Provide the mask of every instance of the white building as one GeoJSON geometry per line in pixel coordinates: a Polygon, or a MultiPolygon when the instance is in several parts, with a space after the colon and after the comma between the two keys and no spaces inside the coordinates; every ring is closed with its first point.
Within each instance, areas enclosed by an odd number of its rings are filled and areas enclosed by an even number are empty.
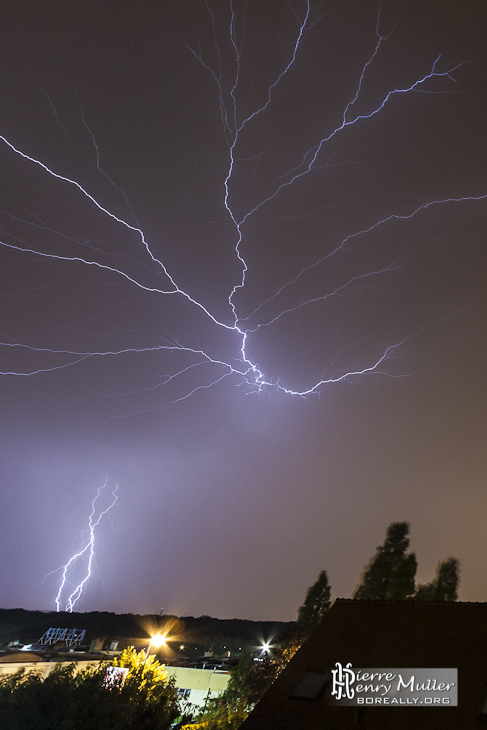
{"type": "Polygon", "coordinates": [[[165,667],[170,677],[174,677],[176,687],[180,695],[198,708],[203,709],[207,701],[218,696],[226,689],[230,676],[229,671],[210,669],[202,669],[182,667],[169,667],[165,667]]]}

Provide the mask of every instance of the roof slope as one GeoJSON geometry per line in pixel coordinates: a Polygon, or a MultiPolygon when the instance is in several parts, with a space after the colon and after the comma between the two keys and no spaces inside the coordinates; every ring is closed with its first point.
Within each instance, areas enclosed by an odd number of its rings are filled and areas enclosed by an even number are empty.
{"type": "Polygon", "coordinates": [[[357,601],[340,599],[336,602],[259,703],[243,725],[241,730],[339,730],[357,725],[364,730],[410,730],[414,727],[443,730],[467,730],[481,727],[477,715],[487,684],[487,603],[433,603],[357,601]],[[458,707],[364,707],[330,706],[326,691],[316,700],[291,698],[290,694],[308,670],[323,671],[334,668],[336,662],[352,664],[353,668],[379,667],[384,668],[434,668],[445,667],[458,669],[458,707]]]}

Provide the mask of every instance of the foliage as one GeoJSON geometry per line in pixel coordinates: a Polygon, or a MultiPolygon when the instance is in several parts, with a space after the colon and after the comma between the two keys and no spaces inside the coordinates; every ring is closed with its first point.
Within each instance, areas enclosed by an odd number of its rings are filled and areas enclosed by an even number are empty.
{"type": "Polygon", "coordinates": [[[221,695],[210,702],[205,710],[197,719],[197,723],[184,726],[181,730],[237,730],[253,708],[297,651],[301,645],[302,637],[298,631],[292,631],[285,637],[279,646],[272,650],[271,656],[267,655],[262,661],[254,662],[249,652],[243,652],[238,664],[233,668],[227,688],[221,695]]]}
{"type": "Polygon", "coordinates": [[[453,601],[457,600],[457,593],[459,578],[459,567],[457,559],[451,557],[446,560],[438,564],[436,576],[434,580],[427,584],[419,585],[414,596],[415,600],[440,602],[445,601],[453,601]]]}
{"type": "Polygon", "coordinates": [[[123,685],[124,689],[131,687],[139,692],[140,696],[146,700],[152,702],[159,701],[159,697],[164,695],[168,685],[168,675],[164,667],[152,656],[146,657],[145,651],[137,652],[132,646],[114,658],[112,664],[116,667],[123,667],[129,670],[123,685]]]}
{"type": "Polygon", "coordinates": [[[186,726],[194,730],[237,730],[248,715],[252,707],[250,696],[249,678],[253,671],[253,661],[249,652],[245,651],[242,655],[237,665],[232,669],[231,676],[226,689],[220,696],[210,701],[205,710],[199,717],[196,725],[186,726]]]}
{"type": "Polygon", "coordinates": [[[57,665],[44,680],[35,672],[20,671],[13,675],[0,676],[0,727],[12,730],[113,730],[167,730],[178,711],[176,690],[167,682],[167,675],[157,663],[150,659],[146,663],[143,653],[137,655],[132,649],[117,660],[118,666],[127,666],[129,671],[123,684],[107,686],[105,681],[107,662],[79,671],[75,663],[57,665]]]}
{"type": "Polygon", "coordinates": [[[409,524],[405,522],[394,522],[388,527],[385,540],[382,546],[378,547],[375,555],[369,563],[361,577],[361,582],[354,593],[353,598],[371,600],[406,600],[414,594],[417,563],[415,553],[407,553],[409,545],[409,524]]]}
{"type": "Polygon", "coordinates": [[[281,672],[289,662],[300,647],[304,638],[298,629],[289,633],[277,647],[273,648],[270,655],[266,655],[264,659],[256,664],[247,679],[247,684],[249,695],[249,699],[253,707],[260,700],[270,686],[277,678],[281,672]]]}
{"type": "Polygon", "coordinates": [[[317,626],[331,605],[331,591],[326,572],[321,571],[315,583],[308,588],[303,605],[299,607],[297,621],[299,630],[306,636],[317,626]]]}
{"type": "Polygon", "coordinates": [[[436,602],[457,600],[457,594],[459,578],[459,568],[458,561],[452,557],[439,563],[435,579],[429,583],[417,586],[415,591],[415,577],[417,565],[414,553],[407,553],[409,545],[409,524],[404,522],[389,525],[384,544],[377,548],[377,553],[371,560],[362,575],[361,582],[352,596],[356,599],[381,600],[403,600],[432,601],[436,602]]]}
{"type": "Polygon", "coordinates": [[[200,716],[195,724],[185,725],[180,730],[237,730],[248,716],[250,709],[246,706],[245,698],[241,698],[231,701],[224,701],[219,698],[215,701],[215,706],[207,710],[200,716]]]}

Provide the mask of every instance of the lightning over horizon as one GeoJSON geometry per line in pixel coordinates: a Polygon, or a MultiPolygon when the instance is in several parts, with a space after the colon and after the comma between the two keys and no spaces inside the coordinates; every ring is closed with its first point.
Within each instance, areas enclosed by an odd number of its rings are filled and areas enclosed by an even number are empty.
{"type": "Polygon", "coordinates": [[[108,478],[103,485],[99,487],[91,505],[91,512],[88,518],[87,536],[81,535],[82,546],[77,552],[73,554],[65,564],[47,575],[62,571],[60,583],[57,594],[54,600],[57,612],[63,611],[73,612],[75,606],[82,596],[92,572],[93,564],[95,560],[95,531],[106,514],[110,512],[118,500],[118,483],[111,493],[112,499],[110,503],[102,509],[97,508],[97,503],[108,483],[108,478]]]}

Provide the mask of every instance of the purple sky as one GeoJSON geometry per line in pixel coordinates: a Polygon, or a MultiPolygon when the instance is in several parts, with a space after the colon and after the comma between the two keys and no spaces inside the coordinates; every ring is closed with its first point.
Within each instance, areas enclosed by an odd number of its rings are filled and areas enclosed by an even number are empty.
{"type": "MultiPolygon", "coordinates": [[[[159,612],[268,620],[293,620],[307,588],[325,568],[335,597],[349,597],[391,520],[409,520],[420,582],[432,579],[438,561],[454,554],[462,565],[460,599],[487,601],[485,570],[487,305],[485,232],[487,221],[487,10],[484,2],[390,2],[383,8],[378,27],[382,40],[374,58],[379,3],[313,1],[298,45],[299,32],[308,12],[306,0],[279,3],[233,0],[234,22],[228,0],[121,3],[34,3],[18,0],[1,10],[0,156],[1,390],[2,412],[0,606],[53,609],[64,564],[86,539],[92,499],[106,481],[97,506],[105,509],[118,482],[118,502],[96,527],[94,571],[75,609],[83,611],[159,612]],[[61,181],[20,152],[82,187],[61,181]]],[[[67,577],[72,587],[82,578],[81,565],[67,577]]]]}

